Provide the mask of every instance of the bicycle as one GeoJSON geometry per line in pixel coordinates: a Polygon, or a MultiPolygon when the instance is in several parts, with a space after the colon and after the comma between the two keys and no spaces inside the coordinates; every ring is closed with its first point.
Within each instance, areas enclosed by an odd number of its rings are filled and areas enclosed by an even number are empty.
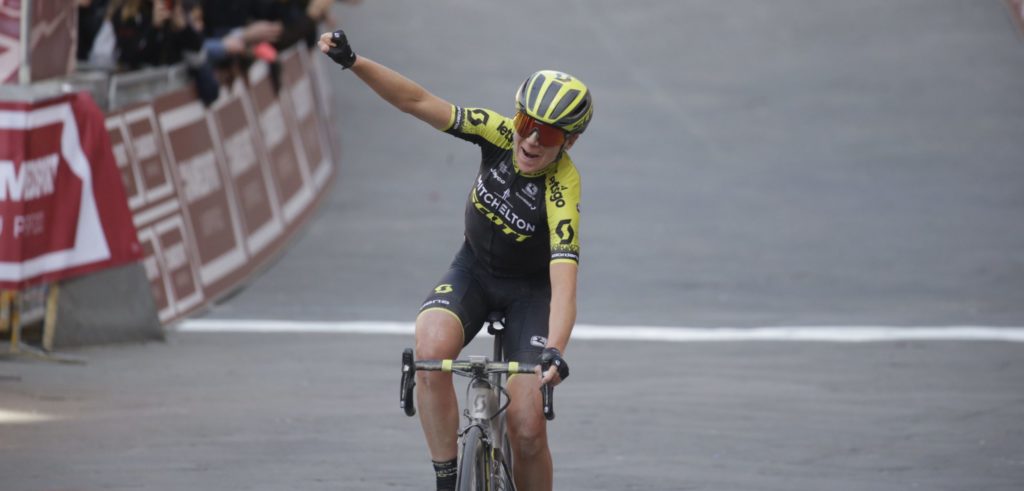
{"type": "MultiPolygon", "coordinates": [[[[487,317],[487,331],[494,336],[494,361],[486,356],[471,356],[467,359],[449,360],[415,360],[412,348],[405,349],[402,356],[402,375],[400,389],[400,406],[408,417],[416,414],[413,399],[416,371],[441,371],[471,378],[467,386],[463,415],[467,422],[459,431],[459,457],[456,489],[460,491],[481,490],[515,491],[512,475],[512,456],[506,431],[504,412],[511,402],[508,391],[504,388],[503,375],[532,374],[542,365],[505,361],[503,354],[503,314],[494,311],[487,317]],[[503,406],[501,400],[503,395],[505,400],[503,406]]],[[[555,418],[553,403],[553,386],[546,384],[541,387],[542,397],[542,410],[547,421],[555,418]]]]}

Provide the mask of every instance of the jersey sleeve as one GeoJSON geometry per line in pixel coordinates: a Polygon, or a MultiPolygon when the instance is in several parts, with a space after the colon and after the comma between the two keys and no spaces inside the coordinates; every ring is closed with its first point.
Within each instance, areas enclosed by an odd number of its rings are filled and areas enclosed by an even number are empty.
{"type": "Polygon", "coordinates": [[[450,123],[445,132],[462,139],[484,147],[496,147],[503,150],[512,148],[513,137],[512,132],[512,123],[510,119],[490,109],[476,108],[469,108],[453,105],[450,123]]]}
{"type": "Polygon", "coordinates": [[[579,228],[580,202],[581,191],[579,174],[572,162],[566,156],[564,161],[558,163],[558,168],[546,177],[546,197],[547,217],[550,234],[551,262],[556,263],[565,262],[578,264],[580,249],[578,232],[579,228]]]}

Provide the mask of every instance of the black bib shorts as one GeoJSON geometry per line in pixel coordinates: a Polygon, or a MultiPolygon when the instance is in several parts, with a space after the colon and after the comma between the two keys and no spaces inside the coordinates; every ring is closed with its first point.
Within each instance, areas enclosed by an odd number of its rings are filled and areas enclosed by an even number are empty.
{"type": "Polygon", "coordinates": [[[500,277],[489,273],[480,265],[468,244],[464,243],[446,272],[422,305],[420,312],[436,309],[448,311],[460,320],[464,333],[464,346],[469,344],[481,329],[488,313],[499,310],[505,314],[504,348],[506,359],[526,363],[539,363],[539,356],[547,341],[551,291],[548,272],[544,271],[542,275],[533,277],[500,277]]]}

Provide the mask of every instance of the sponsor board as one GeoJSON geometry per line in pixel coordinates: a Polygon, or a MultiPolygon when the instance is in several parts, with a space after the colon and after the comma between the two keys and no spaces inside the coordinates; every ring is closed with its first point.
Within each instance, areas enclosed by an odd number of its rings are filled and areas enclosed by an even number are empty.
{"type": "Polygon", "coordinates": [[[22,19],[22,7],[20,3],[8,5],[7,2],[0,2],[0,84],[19,83],[19,74],[22,63],[23,50],[21,37],[22,19]]]}
{"type": "Polygon", "coordinates": [[[0,288],[21,289],[32,284],[59,280],[140,259],[141,251],[127,205],[128,200],[104,116],[87,93],[75,93],[35,103],[0,102],[0,154],[0,288]]]}
{"type": "Polygon", "coordinates": [[[155,110],[150,104],[123,112],[122,120],[129,139],[133,168],[144,196],[146,205],[152,205],[174,195],[175,191],[166,150],[158,128],[155,110]]]}
{"type": "Polygon", "coordinates": [[[204,286],[211,286],[244,264],[247,258],[241,242],[241,234],[236,206],[225,174],[226,166],[215,150],[212,132],[207,112],[199,100],[192,99],[179,105],[168,103],[169,107],[158,110],[158,118],[169,153],[184,214],[195,239],[194,244],[200,267],[200,280],[204,286]]]}
{"type": "MultiPolygon", "coordinates": [[[[139,105],[108,115],[106,125],[144,255],[143,265],[162,323],[170,324],[200,309],[239,286],[285,247],[288,240],[311,214],[334,174],[334,152],[324,135],[329,133],[315,98],[296,103],[302,89],[315,94],[317,83],[302,64],[287,63],[284,69],[287,82],[277,94],[265,69],[254,68],[248,85],[239,79],[231,88],[222,88],[222,97],[208,108],[201,105],[191,88],[160,96],[151,103],[139,105]],[[309,168],[310,154],[316,162],[309,168]],[[302,137],[308,131],[314,138],[302,137]]],[[[283,58],[300,60],[295,51],[283,58]]]]}
{"type": "Polygon", "coordinates": [[[228,177],[231,181],[243,227],[246,247],[250,255],[257,254],[282,234],[284,229],[277,197],[272,188],[272,179],[270,167],[258,145],[259,139],[254,133],[256,119],[243,98],[235,96],[244,88],[238,80],[232,95],[219,101],[212,110],[214,123],[219,136],[215,141],[228,170],[228,177]]]}
{"type": "Polygon", "coordinates": [[[67,75],[74,71],[77,45],[77,8],[74,2],[60,1],[6,1],[0,0],[0,84],[23,84],[67,75]]]}
{"type": "Polygon", "coordinates": [[[300,51],[296,50],[284,55],[282,62],[284,68],[282,76],[285,88],[282,92],[286,107],[290,108],[295,123],[292,133],[296,137],[313,181],[317,188],[323,187],[330,172],[327,152],[323,151],[329,146],[320,130],[319,118],[316,112],[316,104],[315,91],[312,87],[313,80],[300,55],[300,51]]]}
{"type": "Polygon", "coordinates": [[[249,93],[255,113],[258,119],[258,129],[260,137],[271,164],[273,180],[286,222],[291,223],[300,215],[314,197],[313,189],[310,185],[309,171],[305,164],[304,154],[300,155],[300,147],[295,144],[293,136],[294,122],[281,99],[275,94],[269,71],[264,64],[254,64],[250,73],[249,93]]]}

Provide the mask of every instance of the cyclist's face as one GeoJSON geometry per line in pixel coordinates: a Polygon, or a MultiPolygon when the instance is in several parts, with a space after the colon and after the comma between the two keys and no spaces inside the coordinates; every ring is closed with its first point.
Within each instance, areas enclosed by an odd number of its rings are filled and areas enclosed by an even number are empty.
{"type": "MultiPolygon", "coordinates": [[[[522,137],[517,133],[513,131],[513,142],[515,150],[515,160],[520,171],[530,173],[540,171],[555,161],[563,147],[559,145],[553,146],[544,146],[540,144],[537,132],[533,132],[527,137],[522,137]]],[[[570,149],[579,135],[571,135],[565,140],[564,147],[566,150],[570,149]]]]}

